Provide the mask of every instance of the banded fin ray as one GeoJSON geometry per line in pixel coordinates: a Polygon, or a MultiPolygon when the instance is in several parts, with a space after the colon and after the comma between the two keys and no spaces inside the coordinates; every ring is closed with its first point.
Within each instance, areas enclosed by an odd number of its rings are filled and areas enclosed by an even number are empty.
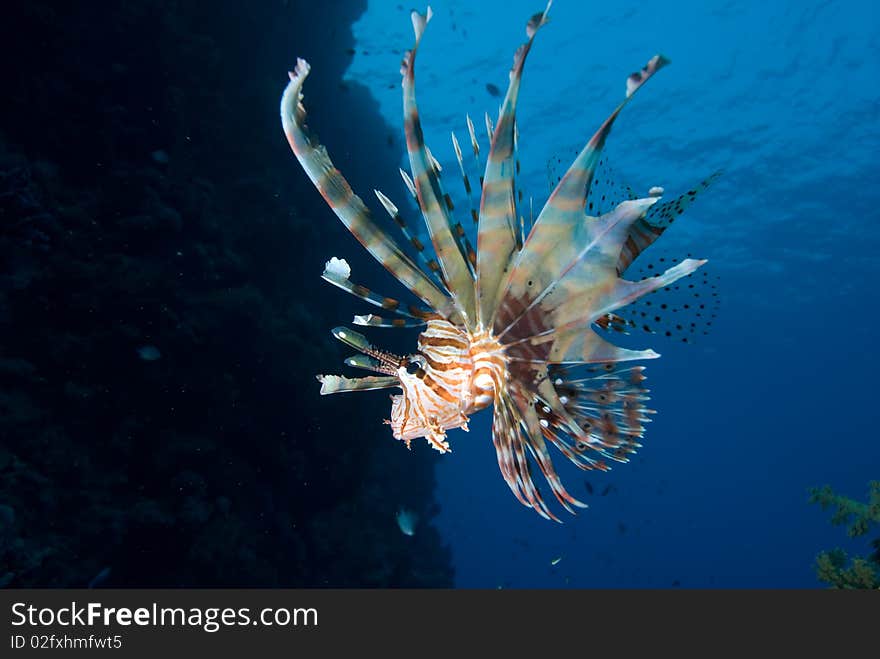
{"type": "Polygon", "coordinates": [[[466,123],[470,138],[475,163],[479,172],[479,182],[480,188],[482,191],[483,181],[483,176],[484,168],[482,165],[480,157],[480,146],[475,133],[475,128],[473,122],[468,114],[466,114],[466,123]]]}
{"type": "MultiPolygon", "coordinates": [[[[647,212],[644,218],[635,221],[631,227],[618,264],[618,274],[623,274],[631,263],[669,228],[678,216],[691,206],[699,195],[718,180],[723,172],[718,170],[674,199],[655,204],[647,212]]],[[[600,216],[610,211],[623,201],[634,200],[638,198],[632,187],[619,177],[609,163],[608,153],[604,153],[599,161],[588,191],[586,201],[586,214],[600,216]]],[[[556,173],[556,166],[562,160],[555,157],[547,163],[547,175],[552,187],[562,179],[556,173]]],[[[665,192],[663,188],[654,187],[649,190],[649,196],[661,196],[665,192]]]]}
{"type": "Polygon", "coordinates": [[[698,184],[676,198],[666,202],[657,204],[650,209],[646,216],[634,222],[622,250],[617,266],[617,272],[621,275],[638,256],[662,235],[665,230],[691,205],[702,192],[720,178],[722,171],[717,171],[698,184]]]}
{"type": "Polygon", "coordinates": [[[291,149],[310,179],[337,216],[369,253],[375,258],[410,291],[438,313],[454,322],[461,321],[461,317],[453,305],[453,301],[445,295],[394,241],[372,221],[370,212],[329,158],[325,147],[316,141],[305,126],[306,112],[302,102],[302,88],[310,69],[307,61],[299,57],[294,71],[289,73],[290,80],[282,95],[280,106],[282,125],[291,149]]]}
{"type": "Polygon", "coordinates": [[[426,325],[428,319],[422,320],[399,318],[391,318],[391,319],[373,314],[366,314],[364,315],[355,315],[352,322],[356,325],[363,326],[390,328],[405,328],[420,327],[426,325]]]}
{"type": "MultiPolygon", "coordinates": [[[[417,236],[411,233],[405,220],[399,211],[398,207],[385,195],[381,191],[374,189],[374,193],[394,223],[399,227],[405,238],[415,250],[422,263],[429,272],[437,278],[441,285],[445,288],[445,284],[443,284],[439,265],[436,260],[427,256],[425,252],[425,246],[417,236]]],[[[401,170],[404,175],[406,173],[401,170]]]]}
{"type": "Polygon", "coordinates": [[[556,418],[562,420],[567,418],[570,431],[574,432],[578,430],[573,420],[568,417],[549,381],[535,372],[522,374],[523,366],[511,370],[521,374],[514,389],[514,398],[523,419],[524,438],[534,459],[535,459],[554,495],[562,506],[569,512],[574,514],[574,508],[587,508],[586,504],[572,496],[561,483],[544,440],[548,440],[555,445],[558,440],[554,426],[547,421],[547,412],[556,409],[556,418]]]}
{"type": "Polygon", "coordinates": [[[477,247],[477,293],[480,324],[484,325],[493,317],[499,293],[499,288],[507,275],[507,267],[520,242],[518,238],[519,233],[515,181],[515,152],[516,126],[515,115],[523,68],[537,32],[548,20],[547,16],[552,2],[548,2],[544,12],[531,17],[526,28],[528,40],[517,49],[509,76],[509,83],[496,126],[493,131],[490,118],[486,114],[487,130],[491,136],[490,149],[483,178],[480,206],[477,247]]]}
{"type": "MultiPolygon", "coordinates": [[[[609,466],[607,461],[624,462],[642,446],[639,441],[644,435],[645,427],[654,411],[646,406],[649,390],[644,387],[644,367],[608,363],[587,366],[563,367],[549,367],[548,382],[552,382],[558,403],[575,426],[567,425],[564,435],[557,433],[554,445],[579,468],[607,470],[609,466]]],[[[538,406],[538,410],[549,427],[561,428],[556,410],[538,406]]]]}
{"type": "Polygon", "coordinates": [[[320,395],[327,395],[346,392],[385,389],[399,386],[399,380],[397,377],[385,376],[369,376],[357,378],[349,378],[344,376],[330,375],[319,375],[315,377],[321,382],[320,395]]]}
{"type": "Polygon", "coordinates": [[[461,148],[454,132],[451,135],[454,153],[456,157],[462,179],[464,190],[469,202],[471,218],[475,226],[479,221],[479,213],[474,203],[472,187],[464,163],[461,148]]]}
{"type": "Polygon", "coordinates": [[[540,515],[546,519],[560,522],[545,503],[531,476],[528,459],[523,449],[526,445],[521,434],[519,411],[507,392],[502,391],[494,406],[493,413],[492,437],[500,470],[505,481],[519,502],[523,505],[533,509],[540,515]]]}
{"type": "Polygon", "coordinates": [[[322,274],[322,279],[332,284],[358,298],[383,309],[412,319],[421,320],[438,316],[429,309],[423,308],[412,305],[404,306],[399,300],[378,294],[363,285],[352,283],[346,274],[333,266],[330,261],[322,274]]]}
{"type": "Polygon", "coordinates": [[[411,14],[416,44],[405,54],[401,67],[403,94],[404,126],[412,176],[419,207],[423,214],[434,249],[443,274],[443,278],[452,295],[452,299],[465,325],[472,324],[474,319],[474,282],[465,252],[453,233],[452,223],[437,172],[429,155],[424,141],[415,94],[415,75],[414,70],[417,51],[426,26],[433,14],[429,7],[425,16],[413,10],[411,14]]]}

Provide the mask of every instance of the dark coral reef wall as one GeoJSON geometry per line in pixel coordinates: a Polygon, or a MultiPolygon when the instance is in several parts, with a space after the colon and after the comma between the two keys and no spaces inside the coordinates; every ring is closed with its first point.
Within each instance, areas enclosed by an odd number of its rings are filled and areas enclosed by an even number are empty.
{"type": "Polygon", "coordinates": [[[70,3],[24,0],[6,3],[0,35],[5,75],[0,127],[0,584],[6,586],[448,586],[453,581],[449,553],[433,527],[433,456],[423,445],[408,453],[380,423],[389,407],[386,393],[320,398],[314,373],[337,372],[345,352],[331,342],[327,328],[349,321],[357,305],[318,279],[325,259],[345,255],[359,267],[371,269],[310,184],[289,152],[278,121],[278,99],[296,55],[309,58],[314,69],[306,90],[311,122],[357,189],[376,187],[395,174],[401,147],[362,86],[340,83],[353,44],[349,26],[365,8],[363,0],[304,3],[269,0],[254,3],[133,0],[117,3],[70,3]],[[414,537],[401,535],[394,518],[400,505],[417,511],[422,520],[414,537]]]}

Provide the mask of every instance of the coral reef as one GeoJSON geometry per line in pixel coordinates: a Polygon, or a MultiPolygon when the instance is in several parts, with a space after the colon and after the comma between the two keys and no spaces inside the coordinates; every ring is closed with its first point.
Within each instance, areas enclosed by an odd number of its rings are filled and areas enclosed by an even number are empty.
{"type": "MultiPolygon", "coordinates": [[[[112,5],[24,0],[7,3],[0,39],[17,56],[0,111],[0,585],[11,586],[451,586],[450,555],[433,525],[434,458],[430,451],[407,452],[380,423],[388,405],[384,395],[348,400],[351,412],[321,400],[314,374],[343,357],[326,330],[354,311],[344,296],[328,296],[318,277],[329,252],[351,240],[295,166],[277,122],[277,100],[295,55],[307,55],[323,68],[330,88],[314,87],[313,98],[335,95],[353,42],[348,27],[364,8],[361,1],[334,2],[332,13],[311,3],[265,2],[249,6],[140,0],[112,5]],[[418,511],[423,522],[413,538],[400,534],[394,517],[401,504],[418,511]]],[[[321,121],[343,140],[364,139],[366,160],[352,164],[353,180],[380,169],[396,175],[398,151],[386,145],[387,128],[376,111],[346,125],[330,110],[321,121]]],[[[348,85],[358,107],[375,107],[362,87],[348,85]]]]}
{"type": "MultiPolygon", "coordinates": [[[[867,557],[855,557],[850,560],[845,551],[838,548],[822,552],[818,556],[816,562],[816,571],[819,579],[833,588],[850,589],[880,589],[880,534],[870,542],[874,551],[867,557]]],[[[823,510],[835,508],[831,520],[833,525],[848,525],[847,532],[850,537],[861,537],[867,534],[873,525],[880,524],[880,481],[872,481],[869,485],[868,501],[864,503],[834,493],[830,486],[810,490],[810,502],[819,504],[823,510]]]]}

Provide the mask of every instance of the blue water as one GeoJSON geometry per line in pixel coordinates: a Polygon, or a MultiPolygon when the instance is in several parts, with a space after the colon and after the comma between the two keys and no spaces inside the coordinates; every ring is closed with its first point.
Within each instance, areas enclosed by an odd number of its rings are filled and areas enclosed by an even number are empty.
{"type": "MultiPolygon", "coordinates": [[[[570,159],[623,96],[625,77],[659,52],[673,60],[626,108],[608,142],[615,169],[639,192],[659,184],[675,196],[718,168],[725,174],[656,245],[669,253],[708,258],[713,276],[719,276],[722,306],[710,335],[689,346],[647,334],[633,337],[638,347],[652,347],[663,355],[646,366],[657,414],[635,459],[604,474],[580,472],[557,463],[570,490],[591,505],[575,518],[562,511],[564,525],[546,521],[516,502],[497,469],[488,411],[473,417],[470,433],[450,432],[453,452],[439,460],[436,523],[452,550],[458,587],[817,587],[812,561],[820,550],[836,546],[864,552],[866,542],[850,542],[808,498],[808,488],[828,483],[843,494],[863,498],[869,480],[880,477],[874,386],[877,367],[875,314],[880,187],[876,184],[880,102],[872,66],[880,30],[875,2],[749,2],[593,3],[558,0],[551,9],[551,24],[540,33],[527,63],[518,114],[523,186],[539,207],[548,193],[547,162],[558,153],[570,159]]],[[[486,83],[505,89],[514,50],[524,37],[524,24],[541,3],[511,0],[470,3],[451,0],[432,3],[434,15],[418,55],[417,88],[426,140],[446,170],[456,172],[449,131],[466,143],[465,112],[474,117],[485,148],[482,113],[496,114],[498,103],[486,83]]],[[[402,126],[398,59],[413,41],[407,5],[373,0],[353,30],[358,44],[347,78],[368,85],[390,126],[402,126]]]]}

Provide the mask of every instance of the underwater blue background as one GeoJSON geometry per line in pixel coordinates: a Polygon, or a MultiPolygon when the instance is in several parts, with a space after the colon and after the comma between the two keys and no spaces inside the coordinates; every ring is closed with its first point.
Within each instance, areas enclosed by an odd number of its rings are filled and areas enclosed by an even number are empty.
{"type": "MultiPolygon", "coordinates": [[[[471,587],[816,587],[812,559],[823,548],[840,545],[864,553],[867,541],[850,543],[807,498],[808,488],[828,483],[840,492],[861,499],[880,471],[874,375],[878,364],[875,317],[880,188],[877,184],[880,98],[874,81],[873,50],[880,41],[880,10],[871,2],[555,2],[550,24],[539,34],[526,64],[518,113],[523,188],[540,206],[548,192],[546,164],[556,154],[571,158],[623,96],[625,77],[659,51],[672,60],[623,111],[606,147],[615,169],[639,192],[660,184],[671,198],[719,168],[724,174],[651,249],[708,258],[710,272],[720,277],[721,310],[710,334],[687,346],[659,336],[635,336],[638,347],[652,347],[663,355],[646,366],[656,415],[634,460],[603,474],[564,470],[563,481],[591,507],[562,525],[543,520],[517,503],[497,471],[488,412],[474,417],[469,434],[450,432],[453,452],[438,462],[439,528],[452,547],[457,585],[471,587]]],[[[417,89],[426,141],[453,179],[456,167],[448,136],[451,129],[466,144],[465,111],[473,117],[485,148],[482,113],[495,115],[499,102],[485,86],[491,82],[504,92],[513,51],[523,38],[525,20],[541,8],[533,2],[506,0],[498,2],[436,2],[417,62],[417,89]]],[[[389,124],[401,117],[397,67],[401,48],[411,42],[408,14],[397,3],[373,1],[354,27],[358,49],[346,77],[368,84],[389,124]]]]}
{"type": "MultiPolygon", "coordinates": [[[[341,363],[350,353],[328,331],[371,309],[319,279],[327,259],[347,258],[355,280],[391,296],[407,294],[350,236],[300,169],[282,134],[277,103],[297,56],[313,66],[304,91],[309,123],[355,190],[382,219],[372,188],[386,192],[412,221],[419,217],[396,170],[406,166],[399,65],[413,39],[409,4],[388,0],[197,2],[145,0],[105,3],[9,0],[0,32],[6,84],[0,111],[0,587],[724,587],[823,587],[814,570],[817,553],[838,546],[865,556],[875,532],[854,541],[809,499],[809,489],[827,484],[843,495],[864,501],[870,479],[880,479],[876,392],[880,96],[874,77],[880,18],[873,2],[555,2],[526,63],[518,111],[521,187],[538,209],[565,166],[623,97],[625,78],[659,52],[672,60],[625,108],[608,140],[607,155],[616,176],[641,194],[661,185],[671,200],[716,170],[725,172],[641,259],[703,257],[721,303],[707,335],[697,332],[692,343],[636,331],[620,341],[662,354],[645,365],[655,414],[637,455],[606,473],[582,472],[555,456],[564,484],[590,507],[574,517],[549,500],[564,524],[546,521],[517,502],[498,471],[487,410],[472,417],[469,433],[450,431],[451,454],[439,455],[420,440],[408,452],[381,421],[390,415],[388,391],[321,397],[315,373],[352,373],[341,363]],[[411,536],[402,533],[396,518],[402,508],[418,516],[411,536]]],[[[484,111],[495,115],[516,47],[542,0],[437,1],[419,52],[416,74],[421,124],[463,221],[468,217],[448,133],[467,145],[466,112],[473,118],[485,153],[484,111]]],[[[417,331],[370,329],[370,340],[401,355],[414,349],[417,331]]]]}

